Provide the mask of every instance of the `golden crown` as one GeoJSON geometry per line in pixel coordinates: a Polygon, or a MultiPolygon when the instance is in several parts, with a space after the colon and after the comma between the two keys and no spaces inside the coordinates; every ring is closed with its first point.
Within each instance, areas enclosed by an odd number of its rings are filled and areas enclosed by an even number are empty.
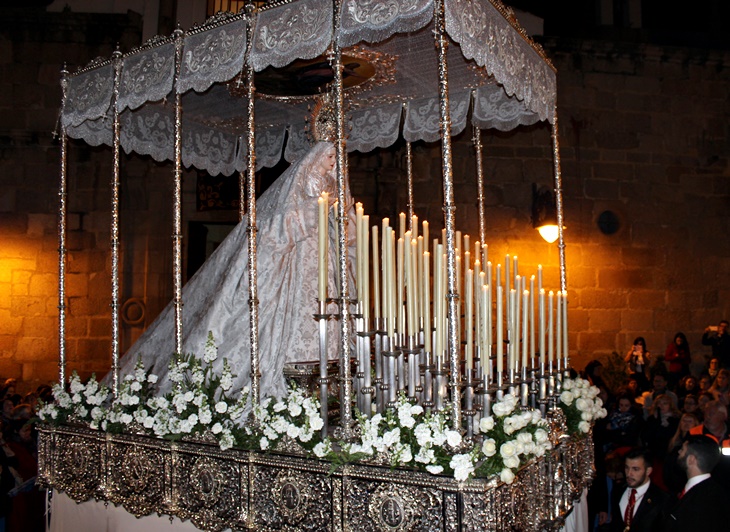
{"type": "Polygon", "coordinates": [[[336,115],[333,101],[330,93],[325,93],[318,97],[308,120],[310,133],[314,138],[315,141],[327,141],[334,142],[336,137],[336,115]]]}

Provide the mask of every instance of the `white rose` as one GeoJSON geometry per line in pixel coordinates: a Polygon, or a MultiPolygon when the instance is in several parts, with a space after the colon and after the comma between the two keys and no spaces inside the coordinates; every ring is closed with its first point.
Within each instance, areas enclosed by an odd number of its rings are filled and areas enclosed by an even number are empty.
{"type": "Polygon", "coordinates": [[[216,412],[220,413],[221,414],[225,413],[227,411],[228,407],[227,403],[223,401],[218,401],[220,402],[216,403],[215,408],[216,412]]]}
{"type": "Polygon", "coordinates": [[[268,449],[269,445],[269,442],[267,438],[265,437],[261,437],[259,444],[261,450],[265,450],[268,449]]]}
{"type": "Polygon", "coordinates": [[[548,441],[548,432],[543,429],[537,429],[534,434],[534,438],[536,442],[542,444],[548,441]]]}
{"type": "Polygon", "coordinates": [[[496,443],[494,439],[490,438],[485,439],[482,445],[482,451],[485,456],[490,457],[496,454],[496,443]]]}
{"type": "Polygon", "coordinates": [[[514,481],[515,477],[515,476],[511,469],[507,468],[504,468],[500,473],[500,480],[506,484],[510,484],[514,481]]]}
{"type": "Polygon", "coordinates": [[[574,399],[574,395],[572,392],[568,391],[563,391],[560,396],[560,400],[564,403],[569,406],[571,405],[574,399]]]}
{"type": "Polygon", "coordinates": [[[481,418],[479,425],[480,430],[482,433],[486,433],[490,431],[494,428],[494,419],[491,415],[487,417],[481,418]]]}
{"type": "Polygon", "coordinates": [[[570,379],[565,379],[563,382],[563,389],[566,390],[570,390],[572,387],[573,389],[573,381],[570,379]]]}
{"type": "Polygon", "coordinates": [[[517,453],[517,447],[511,440],[502,444],[500,448],[500,454],[503,458],[507,458],[513,456],[517,453]]]}
{"type": "Polygon", "coordinates": [[[211,428],[211,432],[214,434],[219,434],[223,429],[222,425],[218,422],[216,422],[211,428]]]}
{"type": "Polygon", "coordinates": [[[581,397],[576,400],[576,406],[579,410],[584,412],[589,410],[591,405],[590,404],[587,400],[581,397]]]}
{"type": "Polygon", "coordinates": [[[515,469],[519,467],[520,461],[519,457],[517,456],[512,456],[507,458],[503,458],[503,462],[506,468],[515,469]]]}
{"type": "Polygon", "coordinates": [[[579,421],[578,427],[581,431],[585,433],[589,432],[590,428],[590,424],[586,421],[581,421],[580,423],[579,421]]]}
{"type": "Polygon", "coordinates": [[[329,451],[327,444],[324,442],[320,442],[314,447],[313,451],[315,455],[319,458],[323,458],[329,451]]]}

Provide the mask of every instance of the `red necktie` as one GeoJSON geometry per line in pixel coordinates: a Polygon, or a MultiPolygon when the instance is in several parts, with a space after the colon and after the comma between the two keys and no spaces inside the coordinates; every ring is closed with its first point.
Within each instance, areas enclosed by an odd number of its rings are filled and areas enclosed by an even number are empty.
{"type": "Polygon", "coordinates": [[[624,521],[626,528],[630,527],[633,517],[634,509],[636,501],[636,489],[631,488],[631,491],[626,509],[624,516],[624,521]]]}
{"type": "Polygon", "coordinates": [[[681,500],[684,496],[686,492],[684,488],[678,496],[678,499],[681,500]]]}

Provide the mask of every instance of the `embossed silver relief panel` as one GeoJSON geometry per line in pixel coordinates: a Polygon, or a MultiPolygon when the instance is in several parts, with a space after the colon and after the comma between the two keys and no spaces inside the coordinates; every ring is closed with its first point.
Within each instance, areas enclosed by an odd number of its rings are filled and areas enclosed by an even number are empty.
{"type": "Polygon", "coordinates": [[[106,448],[102,440],[95,438],[80,438],[70,434],[59,434],[56,440],[53,480],[54,486],[65,492],[73,499],[77,501],[84,501],[96,496],[103,496],[100,489],[103,484],[104,478],[103,461],[106,448]]]}
{"type": "Polygon", "coordinates": [[[138,517],[152,513],[163,506],[165,494],[164,469],[165,453],[161,450],[134,444],[126,444],[118,443],[109,447],[109,481],[107,489],[108,499],[112,503],[122,505],[131,513],[138,517]]]}
{"type": "Polygon", "coordinates": [[[405,532],[445,530],[442,515],[442,492],[438,489],[386,482],[351,478],[344,481],[344,503],[345,520],[353,530],[368,532],[382,531],[405,532]]]}
{"type": "Polygon", "coordinates": [[[255,530],[293,530],[326,531],[336,530],[333,526],[333,500],[332,477],[326,474],[285,468],[256,465],[253,472],[253,491],[251,495],[251,506],[253,510],[252,523],[255,530]]]}
{"type": "Polygon", "coordinates": [[[240,508],[246,504],[241,498],[241,482],[244,478],[240,471],[239,463],[200,455],[178,454],[173,464],[173,484],[178,495],[176,513],[181,519],[190,519],[197,527],[207,530],[221,530],[238,521],[240,508]]]}

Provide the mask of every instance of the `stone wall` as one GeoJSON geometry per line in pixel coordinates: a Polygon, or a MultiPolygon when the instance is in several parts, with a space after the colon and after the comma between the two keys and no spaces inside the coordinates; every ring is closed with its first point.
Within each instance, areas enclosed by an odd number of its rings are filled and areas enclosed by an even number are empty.
{"type": "MultiPolygon", "coordinates": [[[[660,354],[677,330],[687,334],[699,367],[706,352],[698,340],[704,327],[730,315],[727,280],[730,269],[730,246],[727,241],[730,188],[728,121],[728,53],[553,40],[544,43],[558,70],[560,139],[565,201],[571,355],[576,366],[612,351],[625,352],[635,335],[645,336],[652,352],[660,354]],[[597,218],[605,210],[618,215],[619,231],[609,236],[598,231],[597,218]]],[[[58,346],[58,274],[56,218],[59,150],[52,136],[60,100],[59,73],[65,60],[71,70],[98,55],[108,56],[119,41],[124,52],[139,41],[140,23],[137,17],[42,15],[3,23],[0,35],[0,216],[0,377],[17,377],[29,385],[56,379],[58,346]]],[[[110,356],[110,288],[109,231],[111,151],[69,143],[69,235],[67,349],[69,367],[84,374],[107,372],[110,356]]],[[[122,321],[122,349],[126,350],[171,298],[172,175],[170,168],[140,157],[122,156],[120,302],[132,300],[122,321]]],[[[546,286],[558,287],[558,247],[543,242],[530,223],[532,184],[552,184],[552,151],[549,127],[541,124],[507,133],[483,131],[487,230],[490,259],[502,261],[506,253],[519,255],[521,273],[533,273],[538,263],[544,264],[546,286]]],[[[407,209],[403,144],[392,149],[350,156],[353,193],[375,220],[407,209]]],[[[454,174],[457,226],[475,239],[479,227],[471,131],[454,138],[454,174]]],[[[433,145],[415,144],[415,213],[431,222],[434,234],[442,224],[439,147],[433,145]]],[[[237,212],[195,213],[195,174],[184,176],[185,229],[189,220],[236,221],[237,212]]]]}

